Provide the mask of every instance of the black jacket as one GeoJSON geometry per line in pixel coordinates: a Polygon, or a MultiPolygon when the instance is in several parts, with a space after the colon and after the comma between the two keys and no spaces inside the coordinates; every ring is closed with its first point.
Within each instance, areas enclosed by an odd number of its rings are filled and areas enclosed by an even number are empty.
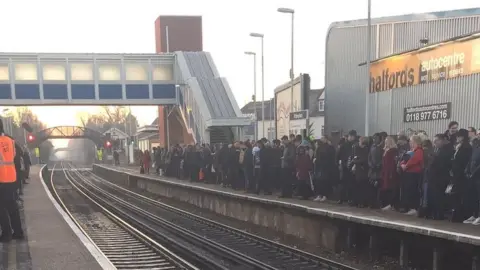
{"type": "Polygon", "coordinates": [[[456,144],[457,142],[457,136],[456,134],[450,135],[449,129],[448,131],[447,129],[444,133],[445,136],[452,146],[456,144]]]}
{"type": "Polygon", "coordinates": [[[24,176],[24,172],[22,167],[26,166],[25,165],[23,158],[24,154],[22,148],[17,144],[15,144],[15,151],[16,151],[14,159],[14,163],[16,171],[17,177],[16,176],[17,183],[21,183],[18,181],[22,181],[24,176]]]}
{"type": "Polygon", "coordinates": [[[341,162],[343,168],[346,168],[347,166],[348,161],[351,157],[353,151],[353,147],[355,144],[355,142],[346,141],[345,143],[340,146],[337,157],[337,162],[341,162]]]}
{"type": "Polygon", "coordinates": [[[239,169],[240,167],[239,159],[240,157],[240,149],[238,149],[232,146],[232,148],[229,148],[228,151],[227,157],[228,161],[228,165],[229,169],[239,169]]]}
{"type": "Polygon", "coordinates": [[[454,151],[451,144],[447,144],[439,148],[435,152],[427,168],[427,176],[429,185],[437,185],[443,187],[447,185],[449,181],[450,175],[450,171],[452,167],[452,159],[454,151]]]}
{"type": "Polygon", "coordinates": [[[295,166],[295,162],[296,152],[294,144],[291,142],[289,142],[285,144],[283,151],[282,160],[281,164],[282,168],[284,168],[293,169],[295,166]]]}
{"type": "Polygon", "coordinates": [[[316,150],[315,155],[315,171],[320,173],[322,179],[331,180],[335,175],[335,173],[338,167],[335,164],[335,149],[332,145],[324,144],[319,146],[316,150]]]}
{"type": "Polygon", "coordinates": [[[461,183],[465,178],[465,172],[468,164],[472,155],[472,146],[468,143],[462,143],[462,145],[456,149],[455,153],[453,154],[452,163],[452,167],[451,172],[452,170],[454,184],[463,184],[461,183]]]}
{"type": "Polygon", "coordinates": [[[271,150],[271,166],[275,168],[280,168],[281,166],[282,158],[283,154],[283,150],[279,147],[272,147],[271,150]]]}
{"type": "Polygon", "coordinates": [[[469,165],[467,168],[467,173],[470,178],[477,182],[480,181],[480,148],[474,148],[472,154],[469,165]]]}

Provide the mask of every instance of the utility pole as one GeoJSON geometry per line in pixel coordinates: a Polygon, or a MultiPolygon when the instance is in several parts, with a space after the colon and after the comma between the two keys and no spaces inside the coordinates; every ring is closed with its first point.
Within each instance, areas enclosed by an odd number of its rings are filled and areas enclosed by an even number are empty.
{"type": "Polygon", "coordinates": [[[368,5],[367,28],[367,38],[366,67],[366,94],[365,103],[366,101],[365,110],[365,136],[369,136],[370,130],[369,132],[370,124],[369,118],[370,104],[370,78],[371,56],[371,35],[372,37],[371,28],[371,0],[368,0],[368,5]]]}

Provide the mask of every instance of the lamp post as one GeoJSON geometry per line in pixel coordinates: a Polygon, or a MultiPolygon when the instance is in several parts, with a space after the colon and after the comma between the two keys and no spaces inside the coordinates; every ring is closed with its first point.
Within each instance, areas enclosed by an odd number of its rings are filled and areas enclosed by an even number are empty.
{"type": "Polygon", "coordinates": [[[258,139],[258,127],[257,108],[256,98],[257,94],[257,83],[256,58],[256,54],[257,53],[248,51],[244,53],[247,55],[252,55],[254,60],[254,70],[253,68],[254,76],[254,92],[252,100],[253,100],[254,104],[254,116],[255,120],[254,135],[254,140],[257,141],[258,139]]]}
{"type": "Polygon", "coordinates": [[[262,85],[262,133],[264,136],[265,132],[265,118],[264,93],[264,47],[264,34],[258,33],[250,33],[251,38],[252,37],[259,38],[261,39],[261,65],[262,79],[261,77],[262,85]]]}
{"type": "Polygon", "coordinates": [[[291,90],[291,97],[290,112],[293,112],[294,108],[293,109],[294,104],[293,95],[294,73],[294,13],[295,13],[294,9],[288,8],[279,8],[276,10],[280,13],[284,13],[291,14],[291,66],[290,70],[291,90]]]}
{"type": "Polygon", "coordinates": [[[371,0],[368,0],[368,6],[367,27],[367,37],[366,68],[366,76],[367,74],[366,81],[366,94],[365,121],[365,136],[369,136],[369,113],[370,107],[369,109],[370,101],[370,77],[371,55],[371,34],[372,36],[371,29],[371,0]]]}

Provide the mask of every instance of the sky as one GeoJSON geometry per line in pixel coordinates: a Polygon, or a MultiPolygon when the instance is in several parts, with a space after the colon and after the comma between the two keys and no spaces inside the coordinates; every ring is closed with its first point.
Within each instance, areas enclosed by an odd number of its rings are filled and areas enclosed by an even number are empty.
{"type": "MultiPolygon", "coordinates": [[[[1,0],[0,19],[1,39],[0,52],[52,52],[93,53],[155,53],[154,21],[160,15],[203,15],[203,28],[204,50],[210,52],[222,77],[226,77],[240,107],[250,100],[253,93],[253,59],[244,54],[245,51],[254,51],[260,54],[260,40],[248,36],[250,32],[264,33],[265,100],[273,97],[273,88],[288,81],[290,65],[290,33],[291,22],[289,15],[276,12],[279,7],[293,8],[295,12],[295,55],[294,67],[295,75],[308,72],[312,78],[312,88],[324,87],[324,77],[325,41],[328,28],[331,22],[367,18],[367,0],[341,0],[331,1],[309,0],[242,1],[198,0],[177,0],[173,1],[145,0],[130,1],[122,0],[85,0],[81,1],[31,0],[1,0]]],[[[379,17],[404,14],[479,7],[479,0],[458,0],[454,1],[438,0],[408,0],[396,1],[372,0],[372,17],[379,17]]],[[[79,111],[94,113],[98,109],[83,107],[35,107],[31,109],[49,126],[70,125],[75,123],[79,111]]],[[[136,115],[142,124],[148,124],[156,118],[156,107],[132,107],[132,113],[136,115]]],[[[261,76],[258,72],[257,89],[257,97],[261,100],[261,76]]]]}

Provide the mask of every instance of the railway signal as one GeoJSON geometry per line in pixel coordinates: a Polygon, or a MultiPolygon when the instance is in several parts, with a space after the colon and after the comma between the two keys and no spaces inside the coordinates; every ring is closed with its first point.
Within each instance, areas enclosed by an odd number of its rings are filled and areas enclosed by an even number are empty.
{"type": "Polygon", "coordinates": [[[108,139],[105,143],[105,148],[110,148],[112,145],[110,141],[108,139]]]}
{"type": "Polygon", "coordinates": [[[35,136],[31,134],[28,134],[27,139],[28,143],[29,141],[30,143],[35,141],[35,136]]]}

